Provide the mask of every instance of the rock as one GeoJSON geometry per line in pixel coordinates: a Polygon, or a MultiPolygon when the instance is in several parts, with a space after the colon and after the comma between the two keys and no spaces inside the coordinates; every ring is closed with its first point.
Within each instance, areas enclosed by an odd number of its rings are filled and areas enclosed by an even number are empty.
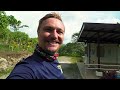
{"type": "Polygon", "coordinates": [[[6,59],[5,58],[1,58],[0,56],[0,71],[4,71],[3,70],[7,69],[8,63],[6,59]]]}

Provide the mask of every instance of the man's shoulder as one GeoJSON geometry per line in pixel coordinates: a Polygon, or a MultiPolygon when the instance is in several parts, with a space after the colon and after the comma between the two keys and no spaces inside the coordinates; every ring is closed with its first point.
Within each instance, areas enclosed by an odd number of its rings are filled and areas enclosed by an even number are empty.
{"type": "Polygon", "coordinates": [[[23,64],[29,64],[32,60],[33,62],[33,56],[32,55],[21,59],[16,65],[23,64]]]}
{"type": "Polygon", "coordinates": [[[38,62],[41,63],[39,62],[43,60],[39,60],[41,59],[33,54],[25,58],[23,58],[19,61],[17,65],[22,64],[30,65],[30,66],[35,64],[35,66],[38,62]]]}
{"type": "Polygon", "coordinates": [[[8,78],[27,78],[25,77],[29,78],[36,77],[34,76],[35,72],[35,67],[34,69],[31,61],[32,60],[32,56],[28,56],[28,57],[21,59],[15,66],[13,70],[8,78]],[[31,77],[31,75],[32,75],[32,76],[31,77]]]}

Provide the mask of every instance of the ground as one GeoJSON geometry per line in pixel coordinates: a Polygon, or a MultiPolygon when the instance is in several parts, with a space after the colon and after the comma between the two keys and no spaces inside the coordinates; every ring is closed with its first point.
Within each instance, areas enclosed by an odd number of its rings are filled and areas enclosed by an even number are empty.
{"type": "MultiPolygon", "coordinates": [[[[72,57],[62,56],[58,58],[59,61],[61,65],[63,72],[64,75],[66,79],[81,79],[81,77],[78,67],[76,63],[72,61],[72,57]]],[[[21,55],[22,55],[23,58],[23,54],[9,54],[10,53],[6,54],[6,55],[10,56],[8,57],[13,57],[18,58],[16,57],[20,58],[21,55]]],[[[10,74],[8,73],[6,74],[4,74],[4,75],[0,77],[0,79],[4,79],[10,74]]],[[[3,54],[2,52],[1,57],[6,57],[7,58],[7,56],[5,56],[4,52],[3,54]]]]}
{"type": "Polygon", "coordinates": [[[82,78],[77,65],[75,61],[74,63],[72,60],[72,57],[62,56],[60,58],[59,56],[59,61],[61,64],[62,70],[63,68],[63,73],[67,80],[68,79],[82,79],[82,78]]]}

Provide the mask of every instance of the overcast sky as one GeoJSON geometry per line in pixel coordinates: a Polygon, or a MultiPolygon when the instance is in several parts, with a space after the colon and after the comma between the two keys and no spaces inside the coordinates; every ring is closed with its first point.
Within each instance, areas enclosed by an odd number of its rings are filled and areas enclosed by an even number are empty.
{"type": "MultiPolygon", "coordinates": [[[[71,37],[74,33],[79,32],[84,21],[85,22],[102,23],[115,23],[120,22],[120,11],[55,11],[53,12],[58,12],[61,16],[65,25],[66,30],[65,31],[65,35],[64,44],[69,43],[67,42],[71,42],[71,37]]],[[[43,17],[44,15],[48,13],[52,12],[54,11],[5,11],[7,15],[11,15],[15,16],[16,19],[21,21],[22,23],[22,25],[28,25],[29,27],[30,28],[25,28],[19,30],[26,33],[30,36],[28,37],[34,38],[32,37],[37,37],[37,30],[39,19],[43,17]]]]}

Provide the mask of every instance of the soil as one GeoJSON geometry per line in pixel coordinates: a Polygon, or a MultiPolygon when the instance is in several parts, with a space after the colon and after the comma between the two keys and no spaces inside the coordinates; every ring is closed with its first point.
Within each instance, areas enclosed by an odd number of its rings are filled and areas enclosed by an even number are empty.
{"type": "Polygon", "coordinates": [[[29,55],[31,54],[27,52],[23,52],[23,51],[18,53],[14,52],[1,52],[0,50],[0,57],[7,59],[8,57],[13,58],[18,58],[28,55],[29,55]]]}

